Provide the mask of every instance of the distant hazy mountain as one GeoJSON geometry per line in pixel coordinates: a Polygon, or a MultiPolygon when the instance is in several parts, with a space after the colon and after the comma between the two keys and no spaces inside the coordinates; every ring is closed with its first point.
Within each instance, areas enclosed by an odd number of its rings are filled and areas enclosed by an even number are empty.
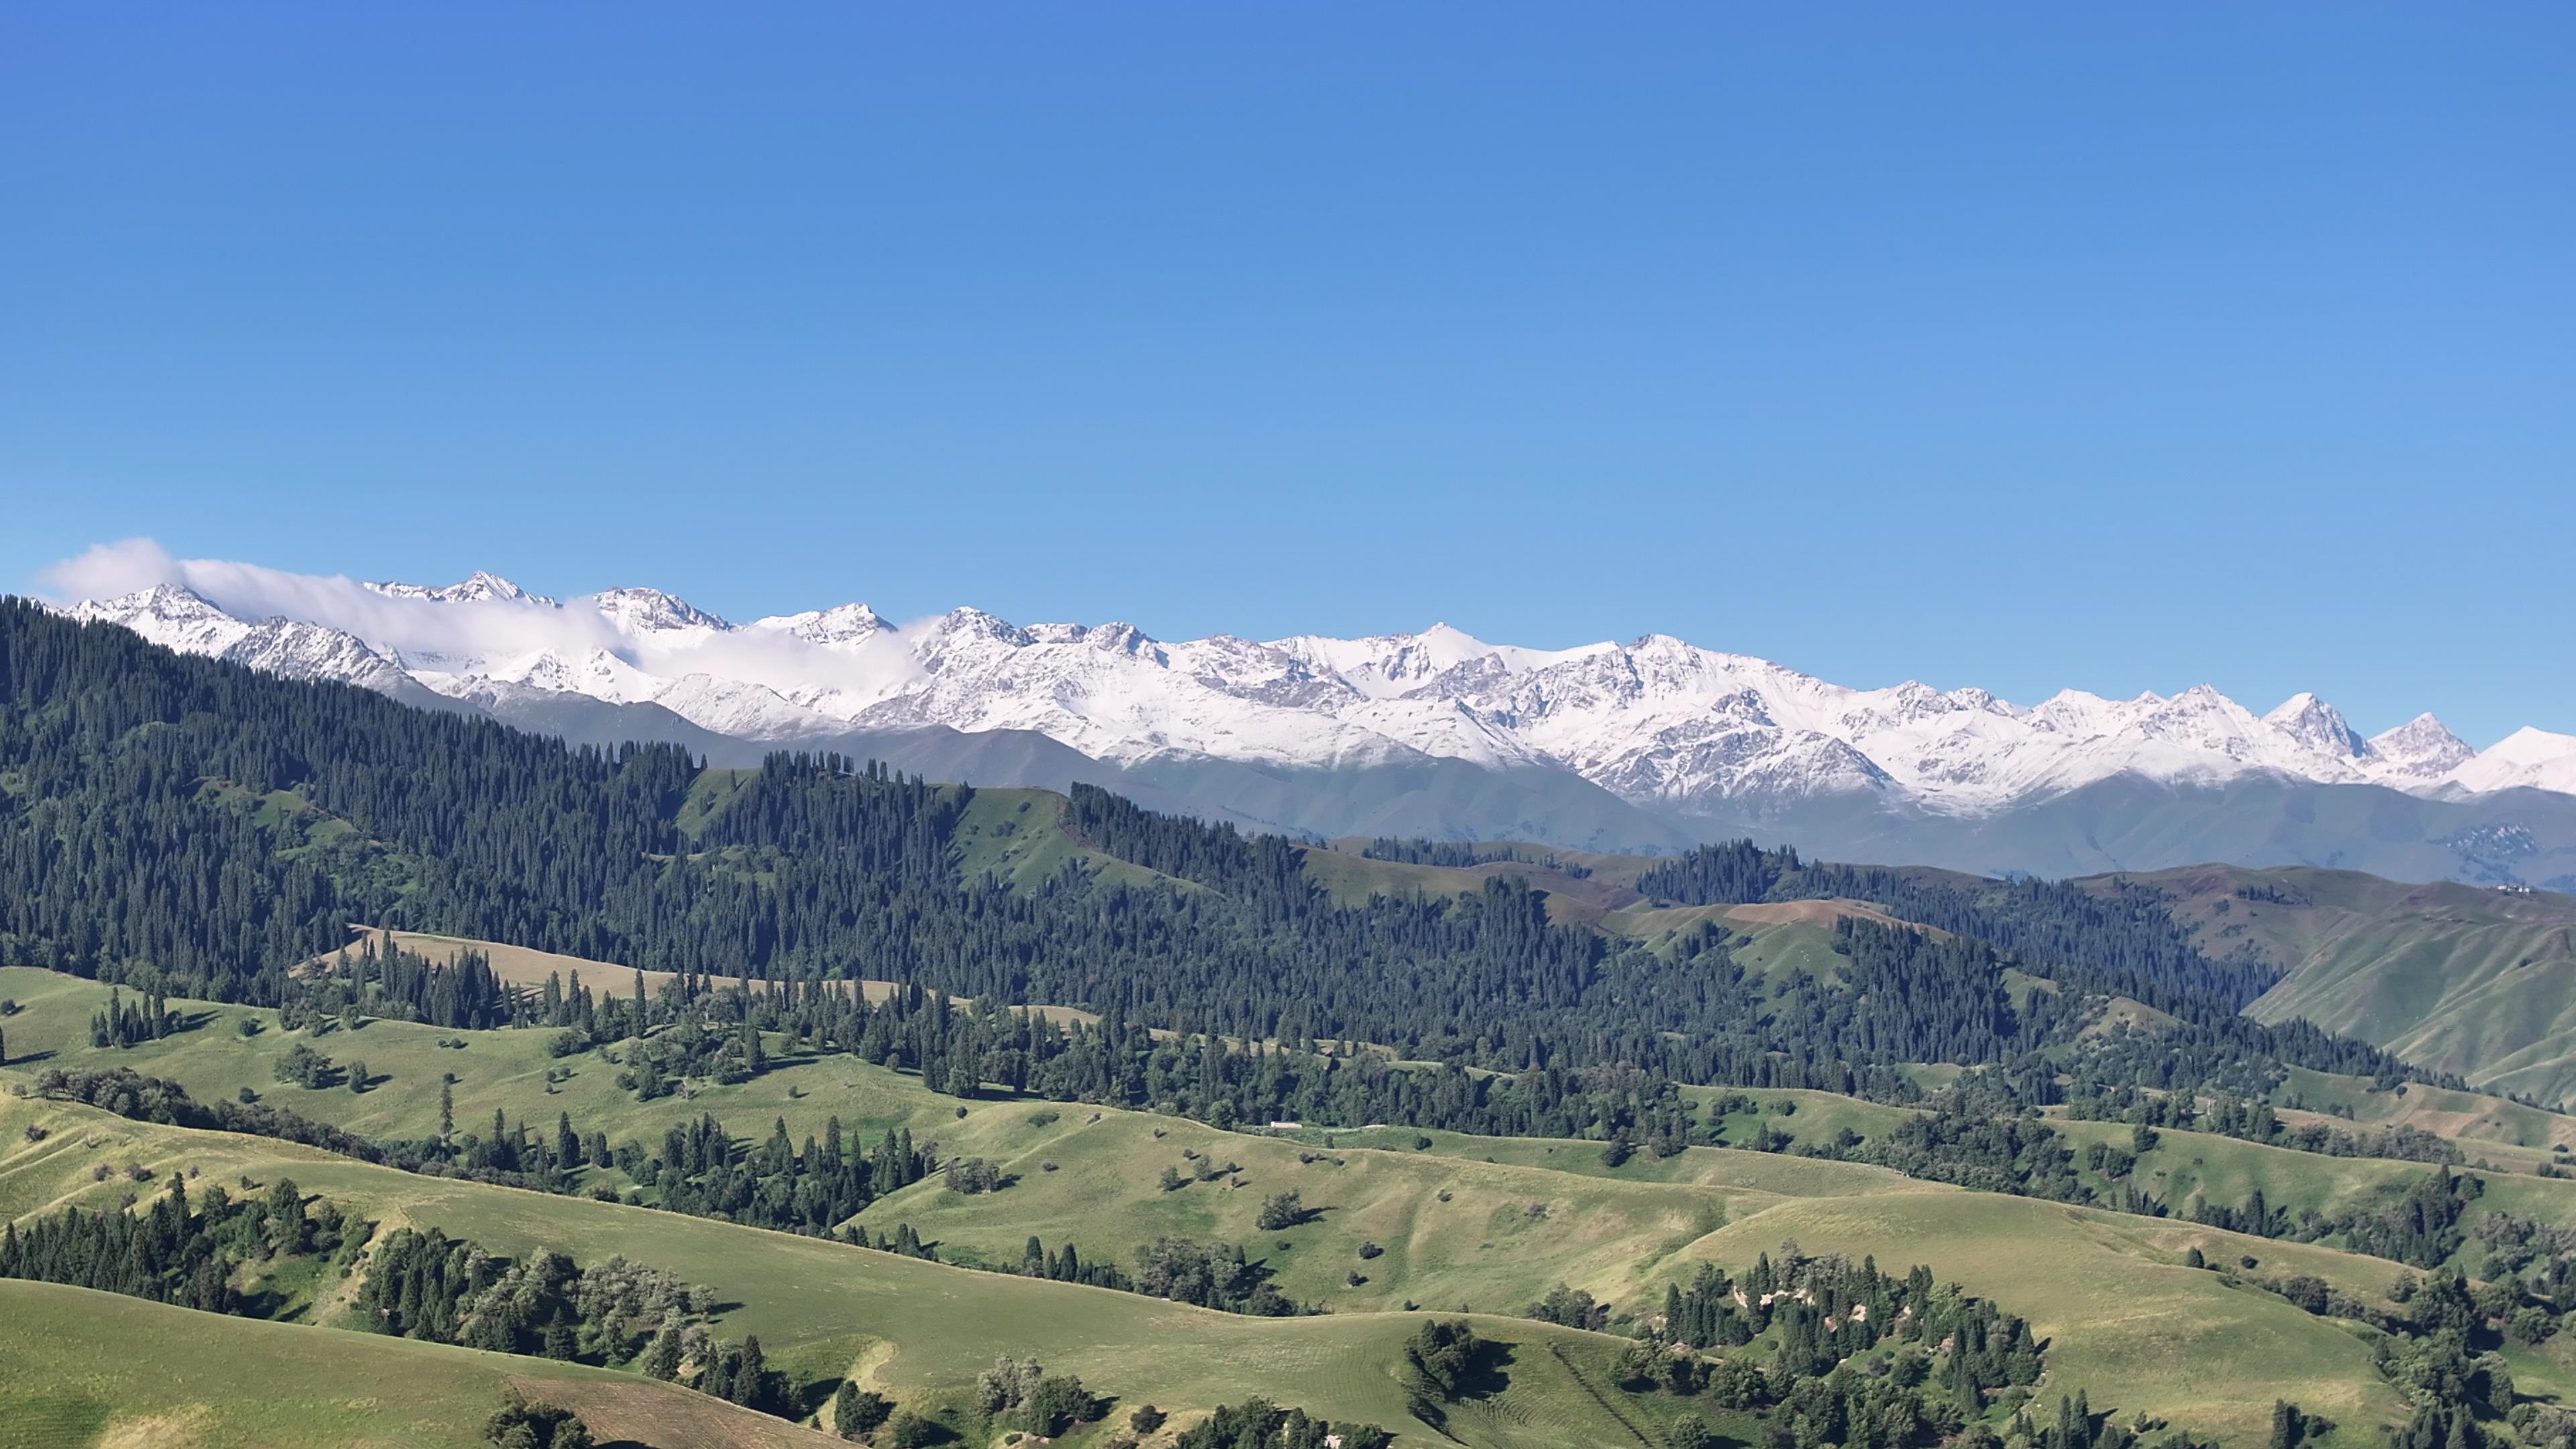
{"type": "Polygon", "coordinates": [[[1126,624],[1019,626],[971,608],[900,628],[860,603],[735,625],[659,590],[632,587],[560,602],[481,572],[455,586],[316,584],[283,617],[166,585],[67,609],[177,648],[296,677],[336,678],[581,739],[672,738],[734,763],[776,748],[847,749],[986,783],[1060,784],[1079,774],[1175,809],[1322,834],[1415,833],[1458,838],[1520,836],[1596,848],[1661,848],[1741,832],[1853,857],[2046,872],[2151,868],[2205,860],[2336,865],[2402,876],[2546,882],[2576,878],[2576,737],[2526,729],[2479,753],[2429,715],[2365,740],[2327,703],[2303,692],[2261,716],[2206,686],[2115,701],[2072,690],[2024,707],[1975,689],[1850,689],[1756,658],[1704,649],[1664,635],[1550,651],[1491,645],[1441,624],[1413,636],[1159,641],[1126,624]]]}

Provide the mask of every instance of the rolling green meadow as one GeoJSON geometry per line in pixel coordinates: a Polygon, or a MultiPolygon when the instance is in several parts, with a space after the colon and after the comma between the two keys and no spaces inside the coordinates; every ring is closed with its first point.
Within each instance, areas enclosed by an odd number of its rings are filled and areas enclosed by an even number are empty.
{"type": "MultiPolygon", "coordinates": [[[[1502,1446],[1635,1442],[1637,1407],[1599,1392],[1620,1340],[1517,1317],[1559,1284],[1626,1308],[1647,1308],[1704,1262],[1740,1269],[1786,1242],[1901,1267],[1919,1262],[2032,1323],[2050,1345],[2044,1398],[2085,1387],[2095,1403],[2229,1437],[2257,1434],[2281,1397],[2359,1430],[2404,1417],[2404,1403],[2373,1369],[2368,1337],[2234,1276],[2182,1266],[2186,1252],[2317,1278],[2382,1305],[2399,1266],[2330,1249],[1924,1182],[1862,1164],[1701,1146],[1609,1167],[1597,1142],[1373,1129],[1227,1132],[1184,1118],[1023,1098],[959,1103],[902,1073],[844,1056],[794,1057],[751,1081],[643,1103],[615,1087],[614,1046],[557,1057],[546,1029],[454,1031],[380,1019],[313,1037],[278,1031],[272,1011],[175,1001],[191,1029],[123,1050],[90,1047],[87,1026],[109,988],[48,972],[0,969],[13,1081],[46,1066],[128,1066],[217,1101],[243,1092],[382,1141],[435,1135],[440,1083],[450,1072],[459,1126],[501,1113],[543,1129],[550,1113],[626,1141],[712,1113],[737,1137],[819,1134],[831,1118],[862,1139],[902,1127],[946,1157],[984,1157],[1007,1175],[1001,1191],[960,1195],[935,1176],[872,1202],[857,1222],[881,1237],[906,1224],[949,1261],[939,1263],[666,1212],[616,1170],[586,1169],[587,1182],[642,1206],[421,1176],[263,1138],[140,1123],[70,1104],[0,1098],[0,1214],[21,1219],[131,1191],[125,1169],[263,1186],[281,1175],[390,1229],[429,1226],[510,1255],[550,1248],[586,1261],[619,1253],[714,1288],[725,1336],[756,1335],[799,1381],[851,1377],[904,1402],[953,1406],[996,1356],[1034,1356],[1126,1404],[1196,1412],[1259,1394],[1333,1417],[1406,1426],[1405,1393],[1390,1367],[1424,1315],[1466,1313],[1513,1352],[1508,1387],[1449,1424],[1461,1443],[1502,1446]],[[1117,1263],[1161,1235],[1242,1244],[1290,1297],[1330,1309],[1323,1317],[1257,1319],[965,1266],[1017,1267],[1028,1237],[1117,1263]],[[366,1091],[281,1085],[272,1061],[297,1041],[367,1065],[366,1091]],[[1311,1216],[1276,1232],[1255,1225],[1265,1198],[1293,1189],[1311,1216]]],[[[2177,1130],[2139,1163],[2164,1195],[2231,1200],[2256,1187],[2287,1205],[2332,1208],[2403,1190],[2420,1165],[2322,1156],[2177,1130]]],[[[1778,1091],[1726,1123],[1733,1137],[1760,1121],[1801,1141],[1887,1132],[1912,1111],[1811,1091],[1778,1091]]],[[[345,1333],[346,1293],[322,1282],[305,1288],[290,1325],[224,1323],[255,1352],[296,1333],[381,1351],[385,1376],[468,1353],[345,1333]]],[[[2498,1172],[2488,1203],[2556,1221],[2576,1221],[2576,1183],[2498,1172]]],[[[200,1415],[205,1443],[236,1442],[221,1392],[190,1401],[171,1384],[169,1401],[94,1391],[120,1415],[200,1415]]],[[[2517,1370],[2532,1386],[2576,1385],[2552,1356],[2525,1354],[2517,1370]]],[[[2118,1124],[2059,1121],[2075,1144],[2126,1138],[2118,1124]]],[[[452,1391],[425,1387],[404,1414],[435,1422],[452,1391]]],[[[621,1376],[573,1375],[647,1392],[676,1392],[621,1376]]]]}

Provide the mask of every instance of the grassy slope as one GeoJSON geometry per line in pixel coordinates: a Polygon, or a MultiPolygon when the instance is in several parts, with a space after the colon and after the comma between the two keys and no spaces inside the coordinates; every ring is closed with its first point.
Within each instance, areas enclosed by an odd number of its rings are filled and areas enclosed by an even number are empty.
{"type": "Polygon", "coordinates": [[[1464,868],[1440,867],[1370,859],[1363,855],[1367,840],[1349,839],[1305,851],[1305,875],[1343,905],[1363,904],[1372,894],[1398,897],[1472,894],[1482,890],[1490,877],[1515,877],[1546,893],[1551,919],[1569,923],[1598,923],[1604,914],[1637,904],[1642,899],[1633,888],[1634,869],[1595,870],[1590,876],[1578,876],[1544,863],[1553,859],[1580,867],[1646,859],[1595,855],[1521,844],[1496,844],[1491,849],[1518,852],[1518,858],[1496,860],[1464,868]]]}
{"type": "MultiPolygon", "coordinates": [[[[2218,957],[2252,949],[2291,974],[2248,1012],[2265,1021],[2299,1016],[2385,1046],[2417,1062],[2462,1073],[2487,1090],[2531,1093],[2552,1101],[2576,1095],[2576,897],[2507,895],[2456,884],[2412,886],[2354,872],[2209,866],[2093,880],[2135,880],[2166,892],[2203,949],[2218,957]],[[2287,904],[2240,899],[2240,888],[2278,890],[2293,899],[2287,904]]],[[[1516,875],[1547,894],[1551,916],[1648,941],[1710,918],[1749,936],[1743,957],[1764,975],[1832,970],[1827,931],[1835,914],[1883,915],[1865,904],[1796,902],[1754,907],[1668,907],[1645,900],[1634,886],[1652,858],[1494,845],[1585,869],[1581,877],[1534,861],[1506,860],[1460,869],[1366,859],[1362,839],[1307,850],[1305,872],[1337,901],[1354,904],[1373,895],[1458,895],[1480,890],[1491,876],[1516,875]]],[[[1104,878],[1149,882],[1168,879],[1093,851],[1062,831],[1059,796],[1039,790],[979,791],[959,830],[961,865],[1026,887],[1081,861],[1104,878]]],[[[714,809],[734,781],[710,776],[692,805],[714,809]]]]}
{"type": "Polygon", "coordinates": [[[837,1442],[819,1433],[632,1375],[365,1334],[222,1317],[74,1288],[0,1279],[0,1449],[181,1445],[193,1449],[284,1449],[367,1446],[473,1449],[487,1444],[481,1428],[509,1388],[578,1410],[603,1442],[623,1441],[666,1449],[816,1449],[837,1442]]]}
{"type": "Polygon", "coordinates": [[[2290,974],[2247,1012],[2266,1022],[2297,1017],[2382,1045],[2413,1062],[2460,1073],[2484,1089],[2530,1093],[2549,1103],[2576,1097],[2576,898],[2550,894],[2516,895],[2453,883],[2413,886],[2342,871],[2203,867],[2129,877],[2168,893],[2175,914],[2213,956],[2251,948],[2290,974]],[[2278,891],[2287,902],[2248,901],[2236,894],[2244,888],[2278,891]]]}
{"type": "MultiPolygon", "coordinates": [[[[2140,1159],[2137,1180],[2180,1214],[2195,1194],[2228,1207],[2241,1204],[2258,1188],[2271,1205],[2297,1211],[2310,1208],[2330,1216],[2396,1197],[2434,1169],[2428,1165],[2379,1159],[2330,1157],[2208,1134],[2169,1131],[2161,1133],[2158,1147],[2140,1159]]],[[[2486,1191],[2472,1215],[2498,1210],[2551,1222],[2576,1224],[2576,1179],[2543,1179],[2525,1172],[2469,1170],[2486,1182],[2486,1191]]],[[[2060,1120],[2051,1123],[2077,1146],[2097,1141],[2127,1147],[2132,1129],[2122,1124],[2060,1120]]]]}
{"type": "MultiPolygon", "coordinates": [[[[82,1122],[0,1162],[0,1205],[14,1214],[120,1189],[89,1180],[94,1162],[144,1161],[162,1175],[194,1163],[223,1181],[282,1172],[382,1217],[434,1224],[508,1250],[550,1244],[593,1257],[606,1245],[713,1285],[735,1301],[725,1332],[758,1332],[774,1356],[819,1379],[877,1350],[873,1372],[904,1393],[952,1389],[997,1352],[1035,1352],[1119,1392],[1172,1405],[1204,1405],[1257,1390],[1350,1418],[1401,1419],[1382,1367],[1410,1320],[1380,1308],[1516,1310],[1560,1280],[1632,1306],[1701,1256],[1740,1265],[1790,1235],[1811,1251],[1875,1252],[1897,1266],[1923,1261],[2041,1324],[2065,1353],[2059,1385],[2095,1384],[2094,1398],[2214,1428],[2255,1424],[2281,1386],[2269,1365],[2319,1382],[2297,1398],[2356,1423],[2386,1408],[2347,1336],[2269,1296],[2173,1268],[2185,1246],[2225,1239],[2211,1230],[1964,1192],[1850,1164],[1704,1148],[1607,1169],[1598,1144],[1437,1134],[1418,1152],[1410,1129],[1304,1134],[1305,1146],[1141,1114],[1024,1101],[957,1106],[907,1078],[843,1058],[795,1065],[688,1102],[635,1103],[608,1083],[610,1067],[582,1056],[555,1098],[542,1096],[548,1031],[472,1033],[463,1052],[434,1045],[450,1033],[383,1022],[321,1039],[339,1056],[361,1052],[394,1083],[364,1095],[277,1087],[266,1062],[289,1042],[273,1031],[245,1041],[219,1020],[183,1037],[126,1052],[92,1053],[77,1036],[102,989],[42,973],[9,972],[0,989],[30,1004],[10,1025],[13,1040],[54,1042],[66,1062],[110,1061],[176,1077],[209,1098],[246,1083],[295,1110],[389,1137],[434,1131],[436,1072],[458,1069],[460,1126],[487,1119],[494,1101],[529,1117],[560,1107],[621,1141],[707,1109],[747,1136],[783,1114],[799,1138],[833,1114],[862,1134],[900,1123],[956,1152],[994,1157],[1021,1178],[1001,1194],[965,1200],[923,1183],[870,1209],[872,1227],[904,1221],[949,1247],[1012,1263],[1030,1233],[1123,1263],[1137,1243],[1165,1230],[1244,1243],[1269,1260],[1288,1292],[1336,1307],[1326,1320],[1268,1325],[1109,1293],[979,1274],[638,1209],[412,1177],[250,1139],[151,1128],[56,1105],[18,1104],[0,1123],[15,1144],[14,1114],[43,1110],[82,1122]],[[1154,1180],[1187,1146],[1242,1165],[1244,1187],[1196,1183],[1166,1195],[1154,1180]],[[1311,1225],[1266,1235],[1253,1226],[1261,1197],[1293,1185],[1323,1216],[1311,1225]],[[2259,1340],[2281,1344],[2258,1372],[2202,1357],[2259,1340]],[[2096,1316],[2094,1298],[2157,1308],[2096,1316]],[[2131,1360],[2173,1364],[2161,1377],[2122,1371],[2131,1360]],[[1388,1250],[1363,1264],[1360,1241],[1388,1250]]],[[[2330,1204],[2424,1169],[2317,1157],[2172,1132],[2144,1172],[2190,1170],[2228,1201],[2256,1180],[2279,1202],[2330,1204]]],[[[1804,1137],[1884,1130],[1904,1112],[1816,1093],[1764,1092],[1764,1121],[1804,1137]]],[[[2306,1247],[2240,1240],[2269,1267],[2294,1260],[2364,1296],[2384,1290],[2395,1265],[2306,1247]]],[[[2516,1179],[2517,1193],[2576,1191],[2576,1185],[2516,1179]]],[[[2516,1209],[2576,1219],[2555,1199],[2516,1209]]],[[[1520,1412],[1572,1413],[1541,1395],[1520,1412]]],[[[2067,1123],[2078,1139],[2127,1129],[2067,1123]]]]}
{"type": "Polygon", "coordinates": [[[692,1096],[639,1103],[613,1083],[617,1068],[599,1051],[561,1060],[551,1054],[552,1031],[465,1032],[380,1020],[313,1039],[277,1031],[275,1012],[199,1003],[181,1004],[206,1024],[178,1036],[123,1051],[93,1052],[87,1045],[87,1018],[106,998],[106,989],[92,982],[21,968],[0,968],[0,996],[14,997],[23,1009],[6,1024],[13,1068],[52,1063],[125,1066],[180,1081],[202,1100],[230,1099],[246,1086],[276,1104],[378,1139],[422,1138],[438,1132],[440,1078],[451,1072],[458,1131],[486,1128],[495,1110],[549,1129],[555,1114],[568,1111],[582,1130],[607,1130],[614,1139],[659,1137],[664,1129],[712,1112],[738,1134],[764,1134],[783,1115],[794,1134],[821,1133],[830,1115],[871,1138],[886,1128],[907,1126],[935,1138],[953,1126],[953,1099],[935,1098],[909,1080],[849,1058],[793,1063],[741,1086],[704,1086],[692,1096]],[[275,1082],[271,1062],[300,1040],[343,1062],[363,1059],[376,1085],[361,1095],[340,1088],[312,1091],[275,1082]],[[259,1036],[243,1039],[236,1028],[244,1017],[267,1024],[259,1036]],[[567,1069],[572,1074],[547,1094],[546,1074],[567,1069]],[[463,1040],[463,1049],[441,1047],[441,1040],[463,1040]]]}
{"type": "MultiPolygon", "coordinates": [[[[1338,1417],[1404,1424],[1403,1394],[1389,1370],[1420,1319],[1406,1314],[1351,1314],[1296,1320],[1249,1319],[1096,1289],[969,1271],[809,1239],[643,1209],[423,1177],[287,1149],[263,1160],[259,1140],[135,1123],[65,1104],[0,1100],[0,1127],[14,1144],[29,1121],[45,1125],[65,1150],[0,1156],[0,1198],[15,1203],[110,1205],[126,1183],[91,1181],[90,1163],[141,1161],[161,1180],[199,1166],[220,1181],[272,1182],[281,1174],[387,1225],[434,1226],[509,1253],[551,1246],[590,1261],[618,1251],[718,1290],[721,1333],[761,1336],[772,1364],[810,1384],[854,1372],[908,1404],[960,1393],[999,1354],[1033,1355],[1133,1404],[1199,1409],[1263,1393],[1338,1417]]],[[[1586,1396],[1577,1398],[1557,1353],[1598,1371],[1617,1348],[1612,1339],[1503,1319],[1485,1324],[1484,1332],[1524,1346],[1532,1370],[1461,1432],[1466,1442],[1505,1449],[1614,1442],[1625,1433],[1586,1396]]]]}
{"type": "Polygon", "coordinates": [[[1052,791],[1017,788],[978,789],[960,818],[955,835],[960,875],[968,880],[987,874],[1015,887],[1030,888],[1078,863],[1090,870],[1100,882],[1143,886],[1160,883],[1187,891],[1200,888],[1095,850],[1072,838],[1063,827],[1064,797],[1052,791]]]}
{"type": "Polygon", "coordinates": [[[2292,1068],[2277,1097],[2284,1101],[2295,1099],[2310,1111],[2323,1112],[2331,1106],[2349,1110],[2349,1117],[2335,1112],[2338,1125],[2409,1125],[2459,1140],[2474,1156],[2488,1153],[2536,1163],[2557,1143],[2576,1147],[2576,1118],[2481,1094],[2408,1083],[2390,1091],[2378,1091],[2365,1079],[2292,1068]],[[2510,1155],[2504,1149],[2526,1149],[2510,1155]]]}
{"type": "Polygon", "coordinates": [[[2147,1410],[2233,1442],[2259,1442],[2275,1398],[2288,1398],[2354,1427],[2402,1418],[2402,1404],[2372,1369],[2370,1351],[2363,1341],[2260,1290],[2180,1266],[2183,1252],[2196,1245],[2214,1260],[2254,1254],[2271,1270],[2315,1273],[2366,1297],[2378,1298],[2390,1277],[2388,1265],[2321,1249],[2249,1239],[2200,1227],[2020,1199],[1925,1188],[1916,1191],[1795,1200],[1741,1219],[1689,1249],[1670,1269],[1677,1276],[1697,1257],[1739,1265],[1791,1238],[1805,1250],[1875,1255],[1882,1267],[1919,1262],[2028,1318],[2049,1341],[2050,1388],[2085,1387],[2094,1405],[2147,1410]]]}

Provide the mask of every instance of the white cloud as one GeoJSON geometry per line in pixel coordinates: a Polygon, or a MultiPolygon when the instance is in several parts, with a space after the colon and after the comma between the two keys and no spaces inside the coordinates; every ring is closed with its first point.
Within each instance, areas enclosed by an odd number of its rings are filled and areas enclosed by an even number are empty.
{"type": "Polygon", "coordinates": [[[46,570],[39,578],[57,601],[111,598],[161,584],[182,584],[233,617],[253,622],[279,616],[339,629],[417,667],[452,673],[518,672],[509,667],[544,652],[575,663],[602,651],[663,680],[696,674],[780,690],[836,690],[845,694],[844,711],[887,696],[921,672],[898,636],[882,632],[860,645],[827,648],[776,629],[744,628],[704,635],[629,634],[585,597],[557,605],[527,600],[452,602],[388,596],[345,576],[301,574],[238,561],[176,558],[153,539],[133,539],[95,546],[46,570]]]}
{"type": "Polygon", "coordinates": [[[161,584],[182,582],[181,564],[153,539],[136,538],[94,545],[74,558],[62,560],[40,573],[39,581],[56,601],[113,597],[161,584]]]}

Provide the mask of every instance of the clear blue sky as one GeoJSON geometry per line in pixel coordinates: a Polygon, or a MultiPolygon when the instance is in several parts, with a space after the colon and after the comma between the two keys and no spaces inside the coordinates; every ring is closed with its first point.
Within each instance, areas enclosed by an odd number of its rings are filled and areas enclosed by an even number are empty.
{"type": "Polygon", "coordinates": [[[2575,730],[2576,7],[2456,6],[619,5],[16,6],[0,41],[0,587],[101,540],[150,535],[180,555],[438,582],[486,566],[556,593],[651,582],[738,617],[862,598],[900,618],[970,602],[1017,619],[1128,619],[1162,636],[1409,630],[1443,618],[1489,638],[1548,646],[1662,630],[1864,685],[1917,677],[2034,699],[2067,684],[2118,695],[2209,680],[2258,708],[2313,687],[2372,730],[2433,707],[2480,746],[2522,722],[2575,730]]]}

